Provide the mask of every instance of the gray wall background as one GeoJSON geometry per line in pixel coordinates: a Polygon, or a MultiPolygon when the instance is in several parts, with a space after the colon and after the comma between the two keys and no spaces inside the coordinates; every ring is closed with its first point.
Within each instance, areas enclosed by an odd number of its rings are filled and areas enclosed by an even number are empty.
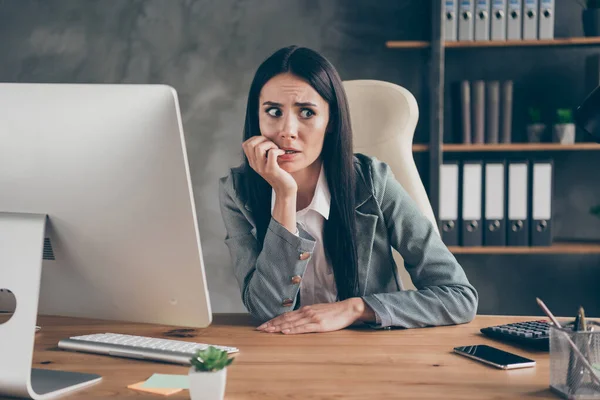
{"type": "MultiPolygon", "coordinates": [[[[421,109],[421,119],[415,137],[416,142],[428,142],[427,50],[394,51],[383,47],[386,39],[425,40],[429,37],[431,18],[430,2],[419,0],[192,0],[0,0],[0,82],[165,83],[178,89],[211,299],[214,312],[243,312],[239,290],[231,269],[217,197],[218,178],[240,162],[242,130],[247,92],[255,70],[262,61],[278,48],[292,44],[304,45],[321,52],[334,63],[343,79],[381,79],[407,87],[416,97],[421,109]]],[[[572,314],[576,305],[583,304],[591,315],[600,314],[600,256],[460,256],[460,260],[481,296],[479,313],[540,314],[533,302],[534,295],[542,296],[558,314],[572,314]]],[[[515,91],[530,93],[536,88],[547,88],[553,97],[572,105],[581,98],[582,55],[593,51],[588,49],[557,50],[496,50],[455,52],[447,55],[447,81],[462,79],[515,79],[515,91]],[[507,54],[513,54],[518,61],[507,62],[507,54]]],[[[557,171],[556,225],[559,231],[569,235],[583,222],[585,235],[600,238],[598,224],[585,217],[585,209],[593,199],[600,199],[597,176],[586,168],[591,165],[599,166],[595,152],[583,158],[576,154],[563,156],[557,171]]],[[[576,4],[568,0],[558,0],[557,36],[580,35],[581,29],[576,4]]],[[[427,157],[422,154],[416,156],[423,178],[427,183],[427,157]]]]}

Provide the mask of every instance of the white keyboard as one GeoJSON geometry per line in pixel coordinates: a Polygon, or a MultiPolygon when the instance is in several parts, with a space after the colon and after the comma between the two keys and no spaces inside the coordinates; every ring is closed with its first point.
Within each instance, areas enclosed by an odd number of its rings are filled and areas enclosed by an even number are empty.
{"type": "Polygon", "coordinates": [[[101,334],[96,334],[70,337],[59,341],[58,347],[62,349],[121,357],[158,361],[189,365],[191,356],[198,350],[202,350],[210,346],[226,351],[231,354],[239,351],[239,349],[234,347],[223,346],[167,339],[163,339],[140,336],[110,333],[103,333],[101,334]]]}

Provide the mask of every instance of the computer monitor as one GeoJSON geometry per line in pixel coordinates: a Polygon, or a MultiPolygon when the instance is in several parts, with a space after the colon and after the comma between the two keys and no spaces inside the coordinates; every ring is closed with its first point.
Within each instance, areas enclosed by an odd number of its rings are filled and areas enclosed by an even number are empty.
{"type": "MultiPolygon", "coordinates": [[[[24,347],[33,347],[36,314],[93,318],[192,327],[207,327],[211,321],[211,311],[177,94],[173,88],[163,85],[101,84],[46,84],[0,83],[0,288],[10,290],[16,298],[16,309],[10,323],[0,324],[0,335],[14,334],[25,342],[24,347]]],[[[0,354],[16,350],[14,341],[1,339],[0,354]]]]}

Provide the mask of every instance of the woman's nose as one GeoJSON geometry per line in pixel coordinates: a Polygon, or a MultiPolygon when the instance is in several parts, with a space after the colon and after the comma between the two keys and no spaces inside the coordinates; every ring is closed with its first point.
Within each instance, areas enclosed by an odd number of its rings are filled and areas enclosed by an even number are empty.
{"type": "Polygon", "coordinates": [[[292,116],[289,115],[285,117],[283,125],[281,130],[280,135],[283,138],[289,137],[292,138],[296,138],[298,133],[298,123],[296,119],[292,116]]]}

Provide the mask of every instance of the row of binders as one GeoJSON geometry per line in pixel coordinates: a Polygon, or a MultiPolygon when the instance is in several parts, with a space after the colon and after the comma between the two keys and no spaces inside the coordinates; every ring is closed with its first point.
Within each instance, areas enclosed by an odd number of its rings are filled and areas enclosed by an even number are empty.
{"type": "Polygon", "coordinates": [[[439,212],[442,239],[447,246],[548,246],[552,244],[552,228],[553,160],[533,161],[526,160],[480,161],[445,161],[440,167],[440,208],[439,212]]]}
{"type": "MultiPolygon", "coordinates": [[[[503,143],[511,143],[513,108],[513,81],[479,81],[460,81],[460,108],[460,115],[455,115],[454,118],[459,118],[462,144],[479,144],[488,143],[492,144],[503,143]]],[[[455,95],[453,101],[457,100],[455,95]]]]}
{"type": "Polygon", "coordinates": [[[464,41],[517,40],[554,39],[554,0],[442,0],[442,5],[444,12],[444,33],[446,41],[464,41]]]}

